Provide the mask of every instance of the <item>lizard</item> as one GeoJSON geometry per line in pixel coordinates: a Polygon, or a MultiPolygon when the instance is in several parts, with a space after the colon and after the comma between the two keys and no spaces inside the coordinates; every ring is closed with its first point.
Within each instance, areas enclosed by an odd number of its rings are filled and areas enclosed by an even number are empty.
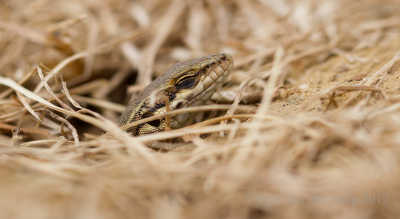
{"type": "MultiPolygon", "coordinates": [[[[117,123],[122,126],[142,119],[161,114],[166,112],[168,101],[170,111],[191,106],[197,106],[205,104],[227,79],[232,70],[234,65],[232,56],[227,53],[217,53],[192,60],[176,64],[171,67],[163,74],[156,79],[137,95],[134,100],[129,103],[117,123]]],[[[129,133],[134,136],[140,136],[152,133],[165,131],[166,127],[166,123],[165,118],[164,118],[133,126],[126,130],[129,133]]],[[[184,113],[171,117],[170,128],[175,129],[183,127],[188,120],[193,116],[193,113],[184,113]]]]}

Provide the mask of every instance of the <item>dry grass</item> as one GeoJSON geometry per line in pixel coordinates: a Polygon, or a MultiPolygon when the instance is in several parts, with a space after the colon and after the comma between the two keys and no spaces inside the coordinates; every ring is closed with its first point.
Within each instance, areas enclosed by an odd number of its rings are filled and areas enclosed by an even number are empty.
{"type": "Polygon", "coordinates": [[[400,3],[395,0],[326,1],[308,0],[298,1],[280,0],[169,0],[105,1],[83,0],[60,1],[42,0],[14,0],[0,3],[0,218],[322,218],[397,218],[400,211],[400,90],[398,85],[400,81],[400,3]],[[236,66],[227,84],[215,95],[207,106],[185,109],[167,114],[189,111],[199,111],[190,127],[134,138],[118,128],[115,122],[129,100],[172,64],[220,51],[232,53],[236,66]],[[186,143],[168,153],[155,152],[145,146],[146,142],[181,137],[186,143]],[[333,200],[334,196],[343,198],[339,203],[333,200]]]}

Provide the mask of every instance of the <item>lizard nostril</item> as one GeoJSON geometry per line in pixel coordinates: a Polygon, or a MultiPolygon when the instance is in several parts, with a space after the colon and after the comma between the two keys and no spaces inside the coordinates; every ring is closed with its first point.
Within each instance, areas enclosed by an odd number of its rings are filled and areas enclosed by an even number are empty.
{"type": "Polygon", "coordinates": [[[181,107],[182,106],[182,102],[179,102],[176,107],[177,109],[181,107]]]}

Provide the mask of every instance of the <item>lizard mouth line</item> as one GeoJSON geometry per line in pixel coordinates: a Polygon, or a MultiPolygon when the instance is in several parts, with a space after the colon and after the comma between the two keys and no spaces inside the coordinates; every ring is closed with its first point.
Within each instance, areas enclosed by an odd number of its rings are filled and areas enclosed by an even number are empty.
{"type": "MultiPolygon", "coordinates": [[[[192,104],[197,100],[199,99],[195,99],[201,96],[206,94],[206,93],[210,91],[210,87],[211,89],[213,84],[214,85],[216,83],[221,84],[224,82],[222,81],[219,83],[215,81],[210,85],[210,86],[200,93],[194,97],[181,107],[182,108],[190,106],[192,104]]],[[[220,77],[224,77],[222,76],[224,74],[222,74],[220,75],[218,76],[220,77]]],[[[218,67],[220,66],[218,64],[218,66],[213,69],[213,70],[218,67]]],[[[226,71],[224,68],[224,72],[226,71]]],[[[209,75],[206,77],[210,77],[209,75]]],[[[206,79],[205,77],[204,81],[206,79]]]]}
{"type": "Polygon", "coordinates": [[[190,100],[185,104],[180,108],[182,108],[187,107],[194,103],[194,101],[195,103],[197,99],[195,98],[199,98],[198,97],[203,95],[208,92],[212,85],[216,83],[215,81],[213,84],[212,84],[206,89],[202,92],[200,93],[190,100]]]}

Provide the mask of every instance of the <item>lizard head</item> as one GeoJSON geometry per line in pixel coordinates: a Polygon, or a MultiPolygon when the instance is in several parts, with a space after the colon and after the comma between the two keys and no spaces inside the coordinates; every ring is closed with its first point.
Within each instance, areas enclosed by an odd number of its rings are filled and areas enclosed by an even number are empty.
{"type": "MultiPolygon", "coordinates": [[[[233,61],[232,56],[226,53],[218,53],[174,65],[170,68],[162,75],[155,80],[140,93],[136,97],[133,101],[129,103],[125,111],[121,116],[118,122],[122,126],[138,120],[165,113],[166,109],[165,103],[169,101],[170,109],[173,110],[193,106],[202,105],[209,100],[216,90],[218,90],[228,77],[233,68],[233,61]]],[[[126,131],[137,137],[138,136],[163,131],[165,130],[165,119],[159,119],[131,127],[126,131]]],[[[171,117],[171,128],[178,128],[184,125],[191,115],[190,113],[184,113],[171,117]]]]}

